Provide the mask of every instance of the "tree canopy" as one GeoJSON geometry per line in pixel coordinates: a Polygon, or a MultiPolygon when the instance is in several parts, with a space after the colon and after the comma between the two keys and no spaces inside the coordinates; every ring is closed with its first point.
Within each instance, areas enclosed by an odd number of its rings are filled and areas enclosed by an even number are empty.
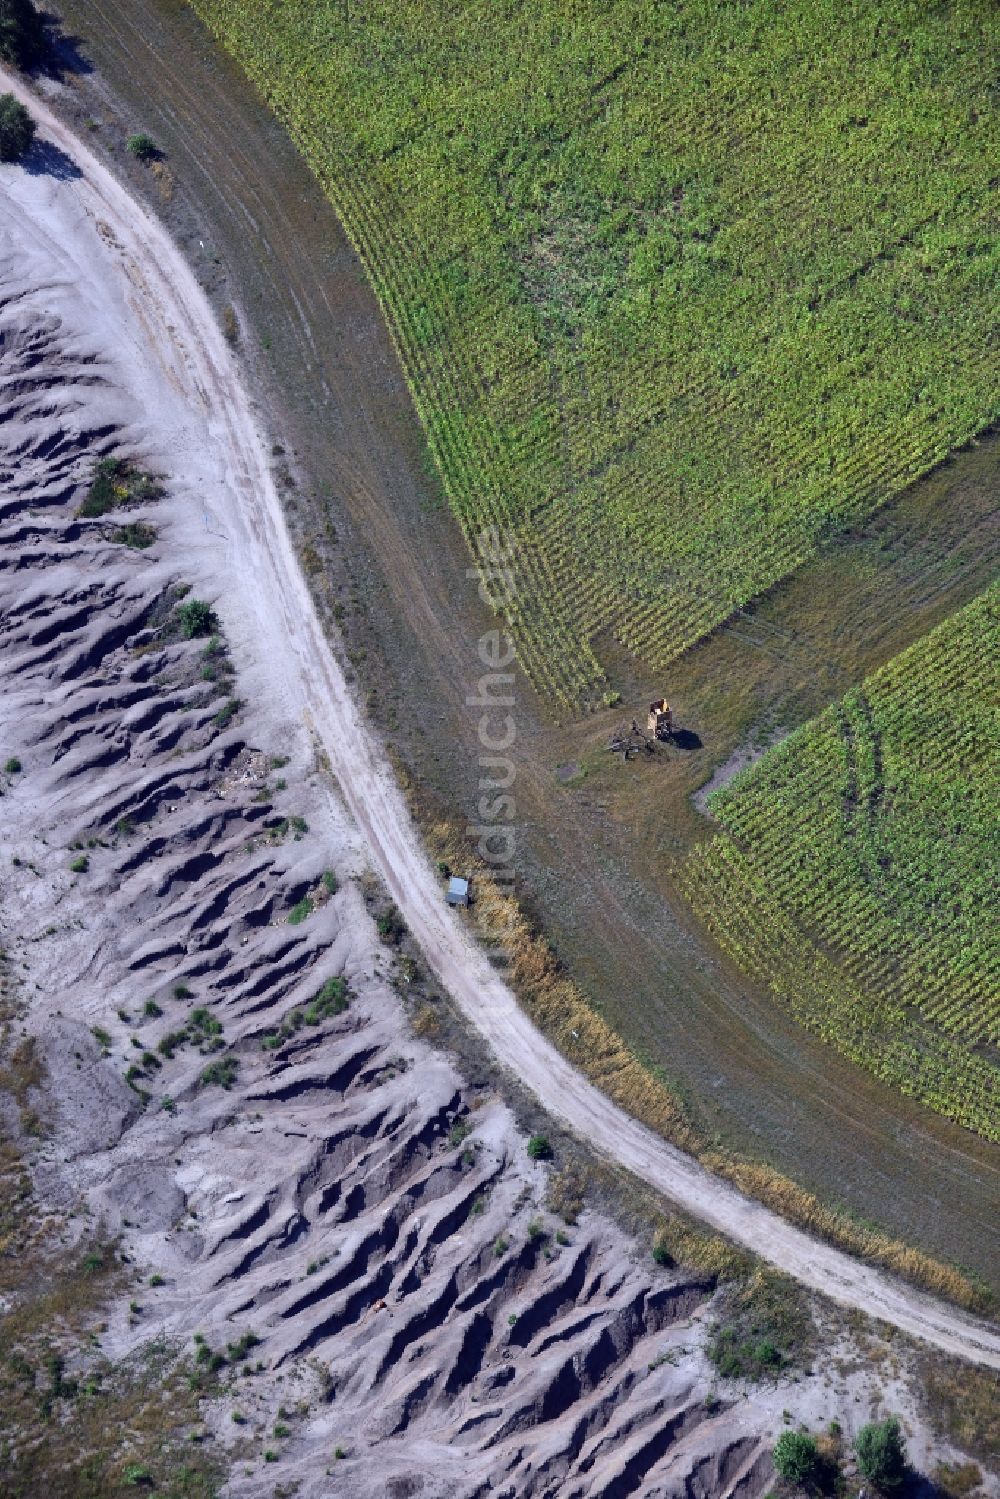
{"type": "Polygon", "coordinates": [[[0,161],[11,162],[18,160],[30,147],[34,139],[36,126],[27,109],[10,93],[0,96],[0,161]]]}
{"type": "Polygon", "coordinates": [[[881,1488],[891,1490],[899,1487],[905,1477],[907,1465],[905,1447],[898,1418],[892,1416],[881,1422],[870,1423],[861,1429],[856,1440],[855,1447],[859,1466],[864,1476],[881,1488]]]}

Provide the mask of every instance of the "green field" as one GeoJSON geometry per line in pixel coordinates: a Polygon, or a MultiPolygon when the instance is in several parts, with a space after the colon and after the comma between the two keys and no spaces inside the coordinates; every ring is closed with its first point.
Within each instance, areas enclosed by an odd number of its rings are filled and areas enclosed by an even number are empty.
{"type": "Polygon", "coordinates": [[[557,711],[601,701],[609,686],[596,653],[611,634],[654,666],[663,664],[987,424],[1000,410],[996,337],[999,24],[992,0],[854,0],[652,3],[647,0],[510,3],[499,0],[194,0],[197,8],[272,101],[331,195],[380,295],[451,503],[470,539],[495,524],[519,545],[518,594],[509,606],[526,669],[557,711]]]}
{"type": "Polygon", "coordinates": [[[743,969],[763,981],[808,1025],[891,1083],[986,1136],[1000,1139],[1000,952],[997,891],[1000,887],[1000,676],[996,646],[1000,633],[1000,584],[956,614],[709,799],[710,809],[726,831],[691,854],[685,888],[696,909],[743,969]]]}

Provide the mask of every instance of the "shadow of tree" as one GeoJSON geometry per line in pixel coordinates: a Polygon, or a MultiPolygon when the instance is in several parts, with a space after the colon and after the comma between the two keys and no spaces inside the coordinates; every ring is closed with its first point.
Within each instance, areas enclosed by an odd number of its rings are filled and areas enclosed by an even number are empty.
{"type": "Polygon", "coordinates": [[[59,180],[70,180],[79,179],[82,175],[81,171],[67,154],[49,141],[36,141],[22,158],[20,164],[25,172],[32,176],[49,176],[59,180]]]}
{"type": "Polygon", "coordinates": [[[68,75],[84,76],[93,72],[93,66],[83,53],[81,39],[63,30],[60,18],[51,12],[41,12],[48,44],[47,55],[35,71],[62,80],[68,75]]]}

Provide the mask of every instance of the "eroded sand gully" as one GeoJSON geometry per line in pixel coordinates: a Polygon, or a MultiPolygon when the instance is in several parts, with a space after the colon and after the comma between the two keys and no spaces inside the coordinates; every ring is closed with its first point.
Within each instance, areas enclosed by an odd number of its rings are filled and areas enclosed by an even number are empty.
{"type": "MultiPolygon", "coordinates": [[[[452,924],[422,912],[422,859],[368,747],[353,780],[347,750],[358,742],[355,711],[330,653],[315,659],[317,627],[287,544],[260,440],[224,345],[173,248],[83,152],[81,177],[3,169],[0,185],[0,749],[24,764],[5,789],[0,827],[0,916],[54,1086],[58,1118],[35,1168],[42,1198],[65,1209],[83,1199],[121,1238],[138,1265],[165,1277],[137,1326],[124,1301],[113,1311],[103,1346],[120,1356],[158,1333],[223,1343],[252,1328],[268,1371],[247,1397],[262,1431],[293,1388],[312,1405],[264,1478],[258,1442],[234,1472],[232,1494],[272,1493],[276,1482],[301,1479],[301,1495],[325,1494],[332,1444],[345,1445],[338,1494],[755,1494],[764,1490],[788,1387],[704,1399],[713,1382],[703,1349],[709,1287],[656,1267],[610,1223],[589,1212],[559,1247],[544,1202],[545,1168],[528,1161],[507,1109],[496,1098],[470,1100],[452,1064],[411,1035],[357,881],[372,848],[436,969],[500,1002],[502,988],[452,924]],[[165,497],[94,521],[75,516],[97,458],[113,452],[165,478],[165,497]],[[217,609],[237,677],[205,680],[205,643],[165,631],[182,581],[217,609]],[[350,984],[351,1004],[266,1051],[260,1041],[335,976],[350,984]],[[208,1058],[188,1043],[163,1056],[157,1044],[202,1005],[223,1025],[225,1048],[208,1058]],[[231,1089],[198,1082],[207,1060],[234,1055],[239,1069],[231,1089]],[[114,539],[122,520],[156,526],[156,544],[136,551],[114,539]],[[353,817],[317,767],[320,746],[341,774],[353,817]],[[144,1109],[123,1074],[152,1052],[137,1082],[152,1095],[144,1109]],[[289,909],[309,892],[316,908],[305,922],[288,924],[289,909]],[[451,1126],[474,1106],[471,1135],[456,1144],[451,1126]],[[69,870],[83,844],[87,871],[69,870]]],[[[837,1273],[840,1298],[904,1312],[941,1345],[996,1358],[993,1334],[819,1247],[811,1284],[837,1273]]],[[[796,1412],[863,1420],[884,1392],[897,1409],[910,1397],[869,1371],[833,1387],[822,1374],[796,1389],[796,1412]]],[[[705,1178],[706,1199],[745,1240],[773,1220],[772,1257],[796,1270],[810,1261],[808,1240],[705,1178]]],[[[513,1024],[507,1061],[549,1054],[513,1024]]],[[[617,1110],[593,1103],[594,1130],[617,1130],[617,1110]]],[[[585,1083],[566,1115],[578,1125],[591,1119],[585,1083]]],[[[674,1156],[647,1137],[669,1190],[674,1156]]],[[[233,1441],[225,1407],[216,1439],[233,1441]]],[[[49,120],[64,150],[76,144],[49,120]]]]}

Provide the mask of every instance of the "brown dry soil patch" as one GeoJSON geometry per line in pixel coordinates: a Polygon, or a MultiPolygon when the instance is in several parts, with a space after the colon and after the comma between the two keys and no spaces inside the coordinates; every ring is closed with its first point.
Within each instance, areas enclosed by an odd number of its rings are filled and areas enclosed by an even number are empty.
{"type": "MultiPolygon", "coordinates": [[[[992,438],[959,455],[861,531],[834,540],[816,563],[673,667],[668,683],[651,677],[609,642],[602,652],[624,705],[598,718],[553,729],[525,680],[516,679],[518,868],[521,896],[595,1006],[684,1096],[702,1129],[767,1161],[826,1198],[998,1283],[991,1228],[1000,1207],[1000,1167],[986,1144],[891,1093],[805,1034],[725,962],[691,921],[673,886],[672,867],[707,827],[689,796],[747,739],[799,722],[972,596],[995,571],[999,536],[992,513],[1000,469],[1000,442],[992,438]],[[609,730],[664,688],[700,744],[622,766],[603,751],[609,730]],[[561,785],[556,769],[572,761],[584,772],[561,785]]],[[[289,451],[286,499],[304,563],[324,606],[343,628],[373,717],[420,791],[420,812],[464,824],[476,805],[479,710],[466,706],[480,670],[475,642],[491,624],[466,573],[469,561],[438,489],[379,309],[331,209],[270,114],[178,0],[135,0],[126,10],[105,0],[67,0],[59,7],[126,111],[129,128],[148,128],[167,150],[167,170],[155,176],[125,160],[120,119],[97,74],[76,76],[77,117],[159,207],[231,326],[289,451]]]]}

